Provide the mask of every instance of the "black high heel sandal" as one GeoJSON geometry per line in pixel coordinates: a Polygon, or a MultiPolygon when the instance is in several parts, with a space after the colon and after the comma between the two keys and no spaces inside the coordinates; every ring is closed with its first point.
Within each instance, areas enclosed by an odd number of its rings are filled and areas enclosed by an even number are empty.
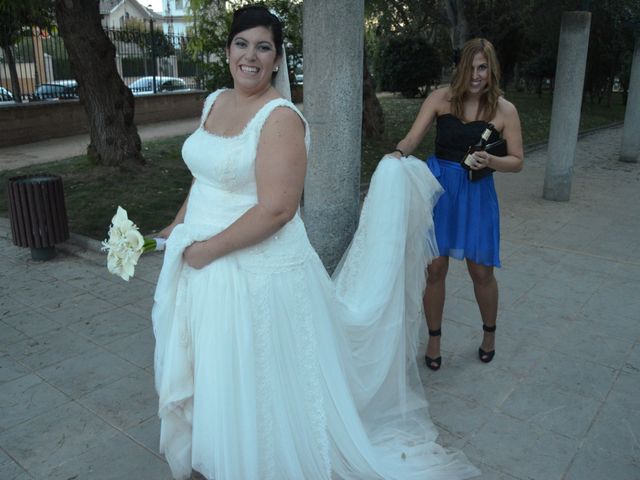
{"type": "MultiPolygon", "coordinates": [[[[430,370],[436,371],[440,369],[442,361],[442,357],[440,356],[434,359],[425,354],[425,359],[426,365],[430,370]]],[[[430,337],[435,336],[441,336],[441,328],[440,328],[436,330],[429,329],[428,332],[430,337]]]]}
{"type": "MultiPolygon", "coordinates": [[[[481,347],[478,350],[479,358],[482,362],[487,363],[491,362],[495,355],[495,349],[488,352],[484,351],[481,347]]],[[[483,331],[489,333],[494,333],[496,330],[496,326],[490,327],[483,324],[483,331]]]]}

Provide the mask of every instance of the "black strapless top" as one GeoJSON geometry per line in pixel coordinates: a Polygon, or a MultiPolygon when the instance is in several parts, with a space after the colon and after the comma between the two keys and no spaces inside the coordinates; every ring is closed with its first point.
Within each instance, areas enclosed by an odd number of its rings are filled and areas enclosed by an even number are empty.
{"type": "MultiPolygon", "coordinates": [[[[438,158],[458,162],[462,160],[469,147],[477,143],[488,124],[486,121],[480,120],[464,123],[457,117],[452,114],[448,113],[437,117],[436,124],[435,154],[438,158]]],[[[487,142],[492,143],[500,138],[499,132],[493,131],[487,142]]]]}

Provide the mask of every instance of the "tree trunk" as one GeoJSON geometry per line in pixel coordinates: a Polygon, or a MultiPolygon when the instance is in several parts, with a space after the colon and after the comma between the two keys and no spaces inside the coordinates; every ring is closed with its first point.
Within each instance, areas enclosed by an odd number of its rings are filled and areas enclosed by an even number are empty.
{"type": "Polygon", "coordinates": [[[90,143],[87,153],[99,165],[129,167],[144,165],[145,161],[141,153],[141,141],[134,123],[134,97],[119,76],[115,61],[115,48],[101,26],[99,13],[98,0],[55,0],[56,17],[59,29],[69,56],[71,67],[78,84],[80,100],[83,104],[89,122],[90,132],[90,143]]]}
{"type": "Polygon", "coordinates": [[[384,114],[380,103],[376,95],[375,83],[368,69],[368,64],[365,51],[364,57],[363,80],[363,108],[362,131],[364,137],[368,139],[380,138],[384,131],[384,114]]]}
{"type": "Polygon", "coordinates": [[[6,63],[8,64],[10,73],[12,88],[12,92],[14,101],[18,103],[22,103],[22,96],[21,89],[14,56],[11,44],[2,48],[5,53],[6,63]]]}
{"type": "Polygon", "coordinates": [[[453,50],[459,52],[462,48],[467,39],[468,23],[464,11],[464,0],[446,0],[445,2],[446,12],[451,26],[450,33],[451,42],[453,50]]]}

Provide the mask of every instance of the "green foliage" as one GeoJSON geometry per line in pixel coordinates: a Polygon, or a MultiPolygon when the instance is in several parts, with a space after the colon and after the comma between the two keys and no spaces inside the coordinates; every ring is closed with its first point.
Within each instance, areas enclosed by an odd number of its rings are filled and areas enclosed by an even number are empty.
{"type": "MultiPolygon", "coordinates": [[[[365,41],[367,57],[371,70],[376,78],[377,88],[381,87],[380,71],[386,68],[383,64],[382,52],[391,39],[398,36],[408,37],[413,36],[424,39],[439,52],[439,57],[447,65],[452,57],[452,50],[449,38],[449,31],[443,11],[442,0],[365,0],[365,41]]],[[[416,63],[422,62],[422,55],[416,59],[416,63]]]]}
{"type": "Polygon", "coordinates": [[[630,61],[630,52],[633,52],[634,44],[635,23],[640,17],[640,4],[634,0],[606,0],[599,2],[593,2],[592,16],[585,84],[585,90],[589,95],[592,102],[596,100],[599,102],[606,97],[607,104],[611,104],[612,88],[615,77],[621,77],[623,86],[627,87],[628,83],[624,77],[630,61]]]}
{"type": "Polygon", "coordinates": [[[2,0],[0,3],[0,47],[7,48],[11,46],[18,41],[24,28],[28,28],[35,26],[45,28],[49,26],[53,23],[54,14],[53,9],[53,2],[49,0],[26,0],[14,1],[2,0]]]}
{"type": "Polygon", "coordinates": [[[441,72],[442,64],[438,51],[425,39],[417,36],[400,36],[396,37],[387,37],[380,52],[379,62],[377,62],[377,75],[382,89],[386,91],[399,92],[406,97],[413,97],[419,94],[425,96],[431,85],[439,80],[441,72]]]}

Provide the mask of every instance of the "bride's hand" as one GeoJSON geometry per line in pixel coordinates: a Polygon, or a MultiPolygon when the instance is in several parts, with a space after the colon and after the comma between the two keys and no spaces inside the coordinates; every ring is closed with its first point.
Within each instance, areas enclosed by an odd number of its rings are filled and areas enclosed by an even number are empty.
{"type": "Polygon", "coordinates": [[[156,236],[160,238],[168,239],[176,225],[178,225],[176,223],[172,223],[166,227],[159,232],[158,232],[156,236]]]}
{"type": "Polygon", "coordinates": [[[186,263],[193,268],[200,269],[210,264],[213,260],[206,247],[206,242],[194,242],[183,251],[183,258],[186,263]]]}

